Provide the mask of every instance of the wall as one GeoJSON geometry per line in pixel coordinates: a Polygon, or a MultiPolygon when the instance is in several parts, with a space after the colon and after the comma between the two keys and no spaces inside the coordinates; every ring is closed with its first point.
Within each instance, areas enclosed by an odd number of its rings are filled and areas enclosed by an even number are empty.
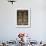
{"type": "Polygon", "coordinates": [[[46,8],[45,4],[45,0],[44,1],[42,0],[17,0],[17,2],[12,5],[11,3],[6,0],[0,0],[0,40],[12,40],[10,39],[15,40],[19,32],[24,32],[30,34],[31,39],[39,41],[42,40],[46,40],[45,34],[46,36],[46,30],[45,32],[46,28],[46,20],[45,22],[46,18],[46,12],[45,14],[46,11],[45,6],[46,8]],[[31,27],[29,28],[16,28],[16,24],[15,26],[16,20],[16,9],[19,8],[31,8],[31,27]]]}

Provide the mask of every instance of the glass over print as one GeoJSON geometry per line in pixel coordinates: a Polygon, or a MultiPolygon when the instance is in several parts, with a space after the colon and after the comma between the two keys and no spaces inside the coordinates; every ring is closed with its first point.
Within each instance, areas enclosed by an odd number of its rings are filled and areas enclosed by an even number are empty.
{"type": "Polygon", "coordinates": [[[17,10],[17,25],[28,25],[28,10],[17,10]]]}

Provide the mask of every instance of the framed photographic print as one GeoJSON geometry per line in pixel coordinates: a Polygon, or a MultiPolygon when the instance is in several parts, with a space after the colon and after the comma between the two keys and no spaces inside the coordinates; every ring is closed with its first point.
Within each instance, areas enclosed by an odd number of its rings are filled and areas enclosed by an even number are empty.
{"type": "Polygon", "coordinates": [[[16,12],[17,13],[16,16],[16,27],[30,27],[30,16],[31,18],[30,13],[30,9],[24,8],[20,8],[22,9],[17,9],[16,12]]]}

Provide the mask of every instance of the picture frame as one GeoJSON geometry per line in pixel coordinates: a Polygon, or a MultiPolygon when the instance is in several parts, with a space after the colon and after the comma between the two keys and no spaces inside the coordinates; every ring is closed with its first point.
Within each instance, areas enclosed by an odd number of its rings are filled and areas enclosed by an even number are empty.
{"type": "Polygon", "coordinates": [[[16,9],[16,27],[21,27],[22,28],[22,27],[31,27],[31,12],[29,8],[18,8],[18,9],[16,9]],[[26,13],[26,17],[28,18],[23,21],[23,20],[25,17],[23,17],[24,16],[24,11],[26,13]],[[23,18],[22,20],[21,19],[18,19],[20,17],[21,18],[21,16],[19,15],[20,13],[22,14],[22,18],[23,18]],[[26,20],[26,22],[24,22],[26,20]],[[19,23],[18,20],[19,20],[19,23]],[[20,12],[19,11],[20,11],[20,12]],[[20,20],[21,20],[21,21],[20,20]],[[28,21],[27,21],[28,20],[28,21]],[[20,24],[21,23],[21,24],[20,24]]]}

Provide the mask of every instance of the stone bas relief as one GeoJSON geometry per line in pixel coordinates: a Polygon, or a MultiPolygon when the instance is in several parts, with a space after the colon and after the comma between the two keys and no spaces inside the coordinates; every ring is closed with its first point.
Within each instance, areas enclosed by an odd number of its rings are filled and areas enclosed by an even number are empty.
{"type": "Polygon", "coordinates": [[[17,10],[17,25],[28,25],[28,10],[17,10]]]}

